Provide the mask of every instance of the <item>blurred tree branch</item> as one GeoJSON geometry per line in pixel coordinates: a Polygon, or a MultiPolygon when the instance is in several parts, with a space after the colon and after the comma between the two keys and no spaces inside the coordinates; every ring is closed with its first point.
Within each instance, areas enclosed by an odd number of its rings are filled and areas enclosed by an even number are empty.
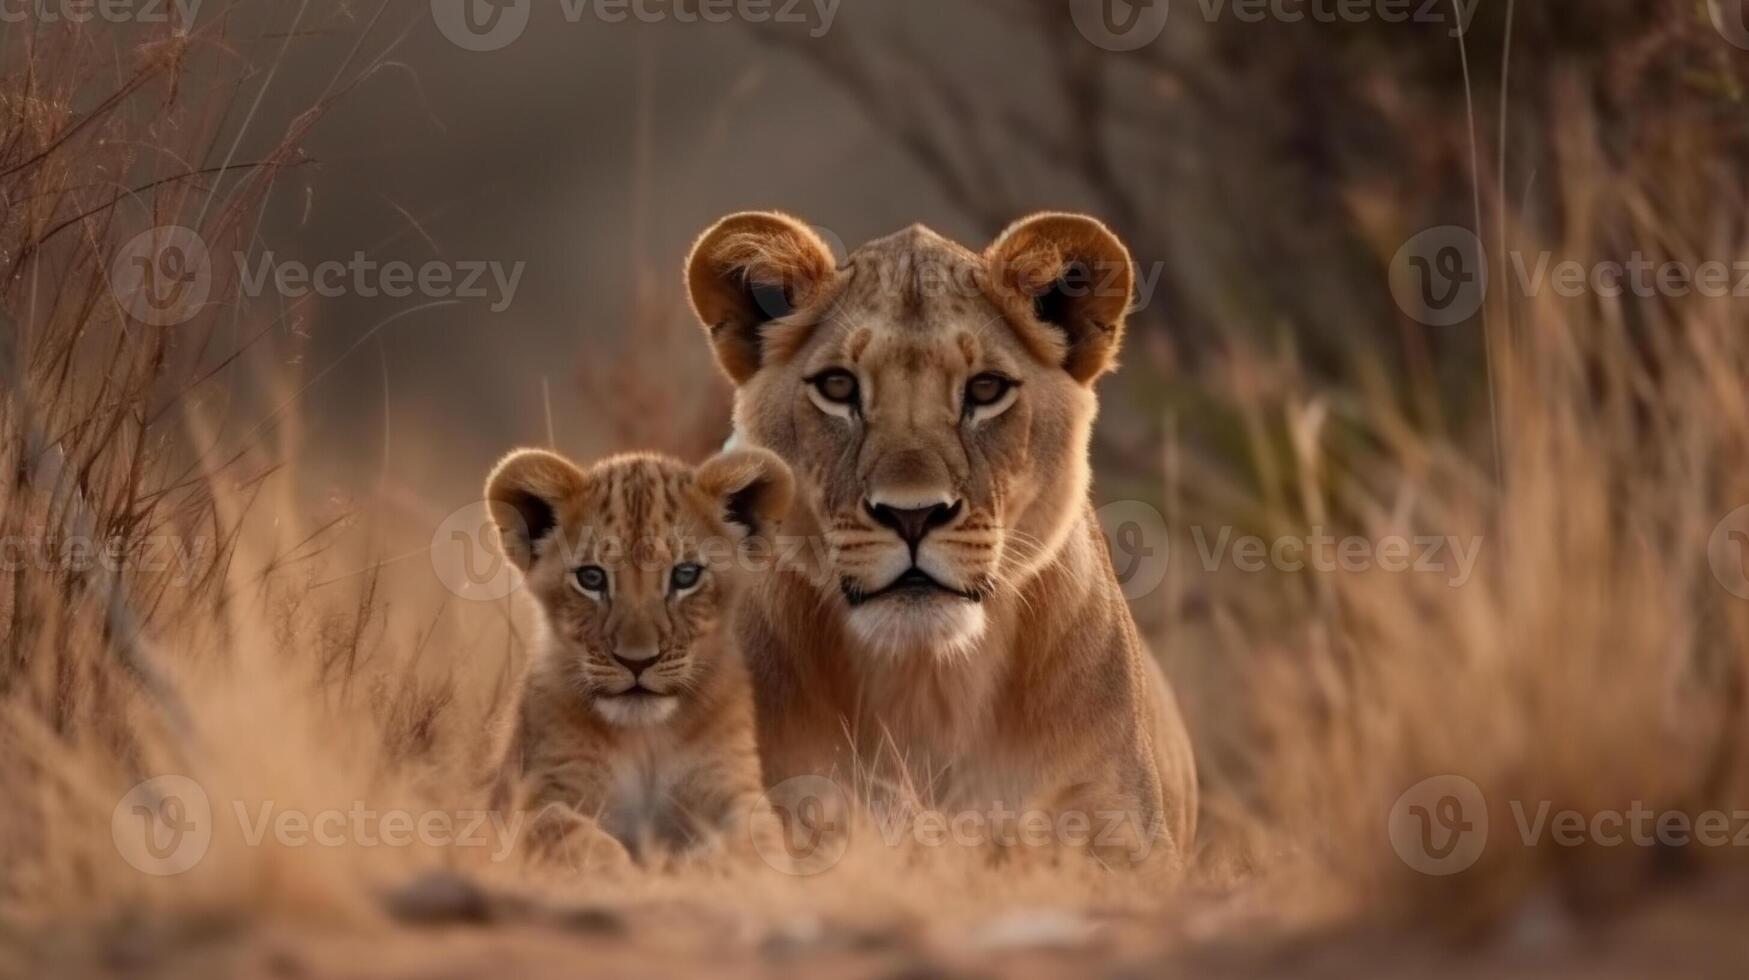
{"type": "MultiPolygon", "coordinates": [[[[910,35],[893,32],[876,45],[856,44],[848,30],[815,37],[774,26],[753,26],[753,37],[805,61],[849,96],[875,127],[887,134],[990,237],[1028,211],[1063,201],[1065,184],[1092,199],[1088,209],[1112,225],[1131,246],[1139,261],[1173,269],[1172,245],[1146,217],[1156,203],[1147,199],[1144,188],[1153,181],[1145,169],[1125,171],[1111,147],[1111,130],[1119,124],[1158,123],[1134,106],[1120,106],[1112,91],[1106,53],[1088,44],[1075,30],[1066,5],[1025,0],[986,0],[980,5],[1022,28],[1046,53],[1049,76],[1059,96],[1056,105],[1013,105],[956,79],[910,35]],[[1026,170],[1043,170],[1050,176],[1028,188],[1019,181],[1026,170]]],[[[1159,331],[1169,324],[1203,321],[1184,301],[1184,293],[1167,285],[1138,316],[1159,331]]],[[[1157,73],[1169,71],[1163,54],[1157,52],[1126,59],[1157,73]]],[[[1194,355],[1206,345],[1187,336],[1179,349],[1194,355]]]]}
{"type": "MultiPolygon", "coordinates": [[[[932,9],[930,36],[881,7],[857,11],[871,20],[814,37],[773,24],[748,26],[760,42],[798,57],[834,85],[987,235],[1038,207],[1079,208],[1105,219],[1130,246],[1146,282],[1125,350],[1130,369],[1109,382],[1097,453],[1105,473],[1154,481],[1167,418],[1186,416],[1190,455],[1225,472],[1204,482],[1269,495],[1272,479],[1292,480],[1292,467],[1262,462],[1284,453],[1282,434],[1231,414],[1221,389],[1256,384],[1275,405],[1263,419],[1277,427],[1285,404],[1313,393],[1389,400],[1420,429],[1469,428],[1487,417],[1487,362],[1481,326],[1435,329],[1412,320],[1391,298],[1387,269],[1402,244],[1426,228],[1474,225],[1478,197],[1490,227],[1473,229],[1491,249],[1556,244],[1570,209],[1596,209],[1622,224],[1630,199],[1603,191],[1572,201],[1559,138],[1566,118],[1596,118],[1615,154],[1604,177],[1660,172],[1672,222],[1698,228],[1715,219],[1707,207],[1749,160],[1749,132],[1741,109],[1749,67],[1708,21],[1704,6],[1681,0],[1550,0],[1537,4],[1478,3],[1468,24],[1375,18],[1332,23],[1198,15],[1196,4],[1176,5],[1161,37],[1133,52],[1110,52],[1082,37],[1067,0],[943,0],[932,9]],[[979,54],[993,50],[1023,64],[980,73],[979,54]]],[[[1331,436],[1364,446],[1363,424],[1338,411],[1331,436]]],[[[1495,254],[1495,283],[1507,285],[1506,256],[1495,254]]]]}

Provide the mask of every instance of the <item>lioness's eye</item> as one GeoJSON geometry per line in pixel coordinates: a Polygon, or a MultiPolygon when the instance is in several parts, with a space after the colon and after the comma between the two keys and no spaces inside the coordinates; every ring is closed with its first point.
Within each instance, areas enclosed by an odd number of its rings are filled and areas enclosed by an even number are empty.
{"type": "Polygon", "coordinates": [[[967,384],[965,400],[968,407],[982,407],[994,404],[1002,399],[1015,384],[1001,375],[987,373],[976,376],[967,384]]]}
{"type": "Polygon", "coordinates": [[[820,395],[828,401],[836,404],[853,405],[857,403],[859,395],[859,386],[856,378],[847,371],[833,368],[814,377],[811,382],[820,395]]]}
{"type": "Polygon", "coordinates": [[[691,588],[698,583],[703,571],[702,567],[694,563],[684,563],[674,567],[671,574],[671,586],[674,592],[684,591],[691,588]]]}
{"type": "Polygon", "coordinates": [[[575,581],[580,588],[587,593],[602,595],[606,593],[608,585],[608,576],[603,568],[593,565],[580,567],[575,573],[575,581]]]}

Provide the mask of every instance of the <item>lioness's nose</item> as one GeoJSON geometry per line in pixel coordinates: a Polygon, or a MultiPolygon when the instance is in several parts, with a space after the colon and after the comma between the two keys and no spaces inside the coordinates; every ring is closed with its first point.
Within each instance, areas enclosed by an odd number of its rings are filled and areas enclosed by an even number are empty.
{"type": "Polygon", "coordinates": [[[870,516],[878,523],[893,530],[914,550],[930,532],[953,521],[960,512],[961,502],[956,500],[950,504],[940,503],[922,507],[899,508],[864,500],[864,505],[870,516]]]}

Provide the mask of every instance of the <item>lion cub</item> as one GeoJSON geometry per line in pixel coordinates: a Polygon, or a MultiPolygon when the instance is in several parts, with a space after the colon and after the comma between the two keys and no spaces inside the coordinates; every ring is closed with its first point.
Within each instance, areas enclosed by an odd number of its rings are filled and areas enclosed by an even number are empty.
{"type": "Polygon", "coordinates": [[[549,451],[522,450],[504,459],[489,477],[485,493],[507,557],[520,569],[540,611],[535,657],[524,686],[497,793],[529,813],[534,854],[577,864],[594,855],[616,864],[628,854],[643,861],[655,850],[681,854],[739,826],[763,791],[748,671],[725,623],[752,574],[747,549],[768,534],[788,507],[794,481],[782,460],[763,449],[725,453],[695,468],[656,454],[614,456],[583,470],[549,451]]]}

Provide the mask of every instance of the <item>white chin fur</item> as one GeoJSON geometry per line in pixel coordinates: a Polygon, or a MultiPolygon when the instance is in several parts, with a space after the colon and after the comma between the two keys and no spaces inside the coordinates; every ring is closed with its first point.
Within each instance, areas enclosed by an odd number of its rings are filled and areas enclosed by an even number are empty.
{"type": "Polygon", "coordinates": [[[852,609],[848,620],[851,631],[863,647],[877,656],[896,659],[921,653],[943,660],[959,659],[969,654],[987,629],[987,615],[981,604],[960,600],[932,600],[919,602],[896,599],[880,599],[852,609]]]}
{"type": "Polygon", "coordinates": [[[672,716],[678,705],[678,698],[665,696],[661,697],[618,698],[596,698],[593,702],[598,713],[611,724],[626,728],[647,727],[662,723],[672,716]]]}

